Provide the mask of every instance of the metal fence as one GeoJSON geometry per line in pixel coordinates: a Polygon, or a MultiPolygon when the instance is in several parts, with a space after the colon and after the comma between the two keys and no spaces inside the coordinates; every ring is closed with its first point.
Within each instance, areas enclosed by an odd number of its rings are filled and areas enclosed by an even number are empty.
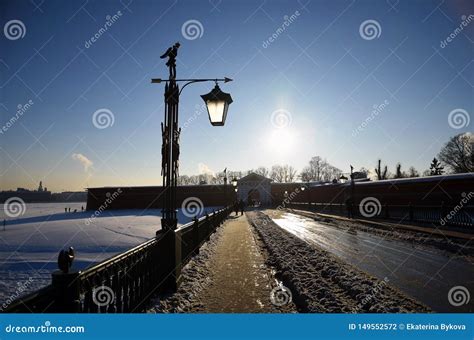
{"type": "Polygon", "coordinates": [[[285,207],[296,209],[306,210],[326,214],[334,214],[346,216],[359,217],[363,219],[391,219],[403,222],[411,222],[432,223],[438,225],[443,225],[470,228],[474,227],[474,206],[470,205],[461,206],[459,205],[454,206],[442,205],[437,206],[405,205],[390,205],[386,204],[377,206],[373,206],[373,210],[365,211],[366,207],[362,205],[355,205],[349,206],[345,204],[335,203],[299,203],[291,202],[285,207]]]}
{"type": "MultiPolygon", "coordinates": [[[[164,242],[167,237],[167,232],[158,233],[156,237],[129,250],[79,272],[65,273],[59,270],[52,273],[52,284],[16,300],[6,308],[4,312],[19,313],[66,313],[70,312],[79,313],[109,313],[138,312],[144,309],[152,296],[162,289],[162,283],[171,277],[179,284],[180,276],[180,270],[169,272],[170,253],[165,252],[170,249],[164,242]]],[[[175,263],[178,269],[182,268],[192,256],[198,253],[200,247],[224,221],[230,213],[230,208],[226,207],[188,223],[175,230],[173,240],[176,242],[173,253],[176,259],[175,263]]]]}

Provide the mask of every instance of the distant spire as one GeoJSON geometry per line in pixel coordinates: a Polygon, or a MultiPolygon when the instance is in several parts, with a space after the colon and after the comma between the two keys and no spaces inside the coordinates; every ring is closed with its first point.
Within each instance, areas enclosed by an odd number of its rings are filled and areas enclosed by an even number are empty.
{"type": "Polygon", "coordinates": [[[39,192],[42,192],[43,190],[42,181],[40,181],[38,189],[39,192]]]}

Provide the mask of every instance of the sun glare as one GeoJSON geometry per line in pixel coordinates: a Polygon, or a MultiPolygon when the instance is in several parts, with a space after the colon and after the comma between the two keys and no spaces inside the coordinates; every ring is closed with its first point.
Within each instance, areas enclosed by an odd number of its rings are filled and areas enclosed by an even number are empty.
{"type": "Polygon", "coordinates": [[[279,129],[275,129],[268,135],[267,140],[267,147],[272,150],[278,152],[286,152],[292,150],[295,141],[294,134],[289,128],[283,128],[279,129]]]}

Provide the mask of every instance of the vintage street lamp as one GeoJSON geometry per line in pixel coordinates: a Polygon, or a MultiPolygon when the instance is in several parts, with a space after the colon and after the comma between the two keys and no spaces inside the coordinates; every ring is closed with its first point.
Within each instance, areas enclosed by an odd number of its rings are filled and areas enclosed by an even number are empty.
{"type": "Polygon", "coordinates": [[[232,186],[235,187],[237,186],[238,182],[237,178],[235,177],[234,176],[231,182],[232,186]]]}
{"type": "Polygon", "coordinates": [[[201,96],[206,104],[207,109],[211,125],[216,126],[223,126],[225,122],[229,106],[233,101],[230,94],[221,91],[216,81],[216,84],[213,90],[207,94],[201,96]]]}
{"type": "Polygon", "coordinates": [[[178,107],[180,95],[185,87],[193,83],[214,81],[216,85],[214,89],[209,93],[202,96],[206,104],[211,124],[215,126],[223,126],[227,115],[228,108],[232,100],[230,94],[222,92],[218,86],[218,82],[222,82],[226,83],[232,81],[232,79],[225,77],[221,79],[176,79],[176,60],[180,44],[176,43],[175,45],[169,48],[160,58],[168,58],[167,65],[169,69],[169,79],[155,78],[150,81],[153,83],[165,83],[165,117],[162,126],[162,163],[163,191],[162,230],[175,230],[177,227],[177,214],[176,193],[180,147],[179,142],[181,130],[178,125],[178,107]],[[185,82],[180,89],[178,85],[181,82],[185,82]]]}
{"type": "Polygon", "coordinates": [[[233,80],[226,77],[222,79],[176,79],[176,60],[180,44],[176,43],[171,47],[159,58],[168,58],[166,64],[169,70],[169,79],[156,78],[151,80],[152,83],[165,83],[164,100],[165,98],[164,119],[161,125],[162,145],[161,151],[162,157],[163,190],[161,194],[163,201],[161,228],[156,234],[161,240],[160,248],[163,256],[168,259],[162,269],[168,277],[161,285],[167,289],[176,290],[180,273],[180,261],[176,260],[181,258],[181,247],[176,247],[177,212],[177,197],[176,193],[178,174],[180,148],[179,144],[181,129],[179,128],[178,117],[179,97],[184,88],[193,83],[214,81],[216,85],[214,89],[206,95],[202,96],[206,103],[210,121],[212,125],[222,126],[225,122],[229,104],[233,102],[230,95],[221,91],[218,86],[218,82],[226,83],[233,80]],[[179,89],[178,83],[184,83],[179,89]]]}

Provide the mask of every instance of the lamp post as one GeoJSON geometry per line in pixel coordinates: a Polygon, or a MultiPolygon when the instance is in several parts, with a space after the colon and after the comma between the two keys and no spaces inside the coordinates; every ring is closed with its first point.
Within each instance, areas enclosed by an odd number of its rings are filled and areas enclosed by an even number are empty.
{"type": "Polygon", "coordinates": [[[350,164],[351,173],[350,171],[351,187],[351,200],[353,205],[354,203],[354,190],[355,186],[354,179],[354,175],[353,171],[354,167],[351,165],[350,164]]]}
{"type": "Polygon", "coordinates": [[[180,94],[186,86],[194,83],[214,81],[215,85],[214,89],[207,94],[201,96],[206,105],[211,125],[216,126],[223,126],[226,119],[228,108],[232,101],[230,94],[222,92],[217,83],[233,81],[229,78],[217,79],[176,79],[176,59],[180,45],[176,43],[165,52],[160,58],[168,58],[166,65],[169,69],[169,79],[153,78],[152,83],[165,83],[165,90],[164,94],[165,104],[164,120],[161,124],[162,142],[162,156],[163,198],[161,226],[161,230],[156,232],[162,246],[160,250],[161,254],[166,261],[161,269],[166,278],[161,284],[161,289],[175,291],[178,285],[181,268],[181,242],[177,242],[175,231],[177,227],[177,213],[176,190],[177,186],[180,148],[179,141],[181,130],[178,126],[178,107],[180,94]],[[177,83],[184,83],[180,89],[177,83]]]}
{"type": "MultiPolygon", "coordinates": [[[[354,167],[350,164],[350,181],[351,179],[350,186],[350,192],[349,196],[346,200],[346,202],[345,202],[348,215],[349,218],[353,218],[353,209],[355,201],[354,200],[354,194],[355,188],[354,175],[353,171],[354,167]]],[[[339,179],[340,179],[342,183],[347,183],[345,182],[349,179],[345,176],[341,175],[339,179]]]]}
{"type": "Polygon", "coordinates": [[[234,176],[231,181],[231,184],[234,189],[235,194],[235,198],[237,201],[237,194],[238,190],[237,186],[238,182],[237,178],[234,176]]]}
{"type": "Polygon", "coordinates": [[[206,105],[210,122],[214,126],[224,126],[229,106],[232,102],[230,94],[222,92],[217,83],[222,82],[226,83],[233,80],[226,77],[222,79],[176,79],[176,58],[180,44],[176,43],[163,54],[161,58],[168,58],[167,65],[169,69],[169,79],[154,78],[150,81],[153,83],[165,83],[165,109],[164,120],[161,125],[162,139],[162,165],[163,189],[162,230],[175,230],[177,227],[177,215],[176,192],[178,175],[179,157],[179,139],[181,130],[178,126],[178,107],[180,94],[186,86],[194,83],[211,81],[215,82],[215,86],[213,90],[207,94],[201,96],[206,105]],[[183,82],[185,84],[179,89],[178,83],[183,82]]]}
{"type": "Polygon", "coordinates": [[[223,178],[224,180],[224,202],[226,206],[227,206],[229,202],[228,201],[227,184],[228,179],[227,178],[227,168],[225,168],[223,172],[224,174],[223,178]]]}

